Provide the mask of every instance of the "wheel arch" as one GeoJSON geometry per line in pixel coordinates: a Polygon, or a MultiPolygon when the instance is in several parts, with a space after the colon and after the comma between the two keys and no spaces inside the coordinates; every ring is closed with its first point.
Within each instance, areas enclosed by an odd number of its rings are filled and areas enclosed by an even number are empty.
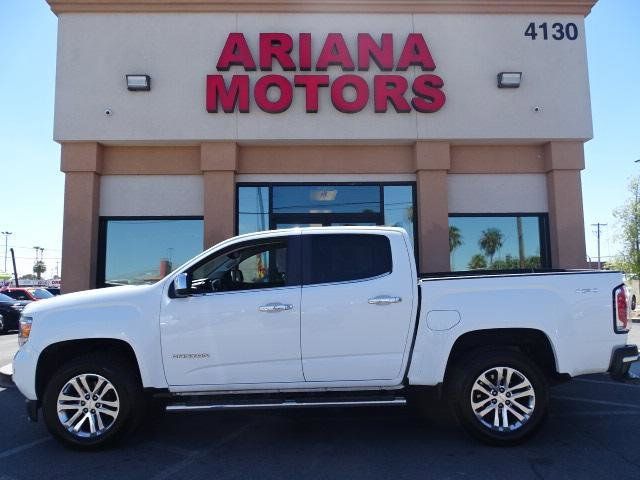
{"type": "Polygon", "coordinates": [[[98,351],[113,355],[130,363],[138,381],[142,384],[141,374],[138,359],[132,346],[127,342],[123,340],[114,338],[93,338],[89,339],[69,340],[54,343],[46,347],[39,356],[36,368],[35,385],[37,398],[42,398],[47,384],[53,373],[57,369],[66,362],[72,359],[85,354],[98,351]]]}
{"type": "Polygon", "coordinates": [[[482,349],[489,350],[497,348],[514,348],[531,358],[549,379],[558,381],[562,378],[558,370],[558,363],[553,344],[547,334],[541,330],[530,328],[495,328],[491,329],[470,331],[459,336],[455,341],[449,353],[445,372],[444,381],[446,382],[452,366],[461,358],[469,352],[482,349]]]}

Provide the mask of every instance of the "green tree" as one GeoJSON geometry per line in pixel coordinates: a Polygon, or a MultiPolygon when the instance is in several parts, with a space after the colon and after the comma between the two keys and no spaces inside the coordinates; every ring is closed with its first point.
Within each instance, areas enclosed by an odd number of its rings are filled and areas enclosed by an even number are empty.
{"type": "Polygon", "coordinates": [[[20,280],[35,280],[37,277],[34,275],[30,273],[31,274],[26,274],[19,277],[20,280]]]}
{"type": "Polygon", "coordinates": [[[629,182],[628,189],[630,194],[625,203],[620,207],[614,210],[613,214],[617,221],[618,237],[621,241],[622,245],[622,250],[610,264],[610,268],[622,270],[630,277],[634,279],[640,279],[640,177],[635,177],[629,182]]]}
{"type": "Polygon", "coordinates": [[[455,226],[449,226],[449,241],[450,253],[454,252],[455,250],[463,244],[462,240],[462,236],[459,228],[455,226]]]}
{"type": "Polygon", "coordinates": [[[487,264],[486,260],[484,256],[480,254],[474,254],[468,264],[468,268],[472,270],[478,270],[485,269],[487,268],[487,264]]]}
{"type": "Polygon", "coordinates": [[[489,264],[493,264],[493,258],[503,245],[503,240],[504,236],[502,232],[498,229],[493,227],[487,229],[482,232],[482,235],[478,243],[480,247],[489,258],[489,264]]]}
{"type": "Polygon", "coordinates": [[[511,270],[524,268],[525,269],[534,269],[541,268],[540,256],[535,255],[524,258],[522,261],[518,258],[514,257],[508,253],[504,259],[495,260],[491,265],[491,269],[502,270],[511,270]]]}
{"type": "Polygon", "coordinates": [[[46,272],[46,267],[45,263],[41,260],[39,260],[35,262],[33,267],[33,271],[36,275],[37,280],[41,279],[41,275],[46,272]]]}

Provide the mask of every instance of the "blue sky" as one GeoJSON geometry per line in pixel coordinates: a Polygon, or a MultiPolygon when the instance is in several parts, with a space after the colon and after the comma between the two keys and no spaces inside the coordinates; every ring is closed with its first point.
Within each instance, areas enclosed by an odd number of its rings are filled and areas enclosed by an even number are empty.
{"type": "MultiPolygon", "coordinates": [[[[0,6],[0,182],[4,205],[0,209],[0,231],[13,231],[9,245],[17,248],[20,274],[29,271],[33,262],[33,246],[43,246],[50,274],[54,273],[61,246],[64,177],[59,171],[59,147],[52,139],[57,21],[44,0],[1,0],[0,6]]],[[[615,225],[611,212],[625,200],[627,179],[640,172],[640,165],[633,162],[640,157],[640,30],[640,0],[600,0],[587,19],[587,36],[594,129],[594,138],[585,146],[587,167],[582,176],[588,256],[596,257],[596,240],[589,225],[596,222],[607,223],[602,242],[602,255],[607,256],[616,254],[615,225]]],[[[4,238],[0,238],[0,270],[3,270],[4,238]]]]}

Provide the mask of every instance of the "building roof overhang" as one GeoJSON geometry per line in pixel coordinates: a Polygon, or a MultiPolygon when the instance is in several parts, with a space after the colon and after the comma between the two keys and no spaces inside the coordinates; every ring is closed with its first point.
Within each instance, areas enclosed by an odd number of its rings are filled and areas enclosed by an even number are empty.
{"type": "Polygon", "coordinates": [[[548,14],[587,15],[598,0],[46,0],[55,14],[68,13],[91,13],[164,12],[244,12],[307,13],[416,13],[479,14],[548,14]]]}

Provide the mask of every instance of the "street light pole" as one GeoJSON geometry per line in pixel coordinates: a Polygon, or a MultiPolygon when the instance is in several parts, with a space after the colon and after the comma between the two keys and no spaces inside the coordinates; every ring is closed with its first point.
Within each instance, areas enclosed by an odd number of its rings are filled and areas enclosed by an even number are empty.
{"type": "Polygon", "coordinates": [[[597,258],[598,256],[597,269],[600,270],[601,268],[601,253],[600,249],[601,231],[601,227],[603,227],[607,225],[608,224],[597,223],[591,225],[597,228],[596,234],[597,238],[597,258]]]}
{"type": "Polygon", "coordinates": [[[6,272],[7,270],[7,252],[8,240],[8,236],[12,234],[13,233],[8,231],[4,231],[0,233],[5,236],[5,244],[4,263],[4,270],[2,271],[6,272]]]}

